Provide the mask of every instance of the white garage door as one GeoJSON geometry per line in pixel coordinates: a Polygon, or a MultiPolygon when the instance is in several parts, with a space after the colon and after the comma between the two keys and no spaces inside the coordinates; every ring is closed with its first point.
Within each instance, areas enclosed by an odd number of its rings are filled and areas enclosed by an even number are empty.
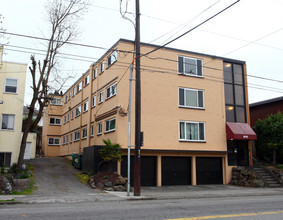
{"type": "Polygon", "coordinates": [[[26,145],[25,154],[24,155],[24,159],[31,159],[31,151],[32,143],[31,142],[27,142],[26,145]]]}

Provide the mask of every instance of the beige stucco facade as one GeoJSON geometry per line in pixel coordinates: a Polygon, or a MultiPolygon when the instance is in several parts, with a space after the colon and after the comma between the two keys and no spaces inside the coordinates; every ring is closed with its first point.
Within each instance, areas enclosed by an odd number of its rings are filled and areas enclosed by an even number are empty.
{"type": "Polygon", "coordinates": [[[0,153],[5,154],[11,154],[10,164],[16,163],[18,159],[21,139],[22,132],[22,128],[23,110],[25,89],[26,75],[26,71],[27,65],[18,63],[8,62],[2,62],[2,56],[3,48],[0,48],[0,86],[0,100],[4,102],[0,106],[0,119],[1,123],[0,130],[0,153]],[[16,83],[12,86],[16,86],[16,91],[11,92],[7,92],[5,86],[7,86],[6,81],[7,79],[11,79],[16,83]],[[3,117],[9,117],[9,129],[6,129],[3,125],[3,117]]]}
{"type": "MultiPolygon", "coordinates": [[[[141,156],[152,156],[156,158],[156,186],[162,186],[162,157],[185,157],[190,159],[191,185],[197,185],[197,172],[196,165],[198,158],[219,158],[222,165],[223,184],[230,183],[232,166],[228,166],[227,151],[224,84],[223,67],[223,58],[169,48],[163,48],[147,56],[141,56],[141,129],[144,133],[144,145],[141,149],[141,156]],[[195,91],[200,91],[203,96],[203,106],[195,108],[180,106],[179,101],[179,87],[195,91]],[[178,74],[178,57],[188,57],[202,62],[201,76],[178,74]],[[193,123],[203,124],[204,130],[201,140],[181,140],[180,128],[182,122],[193,123]]],[[[69,156],[73,153],[83,153],[83,148],[96,145],[103,145],[103,139],[109,139],[113,142],[121,144],[126,153],[128,138],[128,119],[127,115],[129,102],[129,66],[133,59],[134,46],[132,41],[120,40],[117,44],[95,63],[65,93],[53,97],[63,100],[61,105],[50,105],[45,110],[43,126],[43,149],[46,156],[69,156]],[[108,88],[116,84],[116,94],[106,99],[108,88]],[[115,130],[106,131],[107,122],[115,118],[115,130]],[[108,66],[108,57],[116,50],[118,55],[116,60],[108,66]],[[48,145],[49,138],[60,138],[60,143],[56,145],[48,145]],[[60,124],[50,125],[50,118],[61,118],[60,124]],[[76,131],[80,131],[80,139],[75,141],[74,136],[76,131]],[[76,109],[81,105],[81,114],[76,117],[76,109]],[[99,94],[103,91],[103,102],[99,103],[99,94]],[[82,82],[82,89],[77,93],[77,85],[82,82]],[[83,129],[87,129],[87,137],[82,137],[83,129]],[[84,112],[84,105],[88,101],[88,110],[84,112]],[[100,72],[102,62],[104,62],[105,70],[100,72]],[[100,122],[102,126],[102,133],[98,132],[100,122]],[[89,83],[85,83],[85,78],[89,76],[89,83]],[[95,106],[91,101],[96,96],[95,106]],[[93,76],[97,67],[97,77],[93,76]],[[74,110],[74,118],[71,116],[74,110]],[[92,126],[94,131],[91,135],[92,126]]],[[[132,112],[131,147],[134,143],[135,82],[132,80],[132,112]]],[[[155,48],[154,45],[142,44],[141,54],[145,54],[155,48]]],[[[245,99],[247,103],[247,90],[245,99]]],[[[119,169],[122,164],[118,164],[119,169]]]]}

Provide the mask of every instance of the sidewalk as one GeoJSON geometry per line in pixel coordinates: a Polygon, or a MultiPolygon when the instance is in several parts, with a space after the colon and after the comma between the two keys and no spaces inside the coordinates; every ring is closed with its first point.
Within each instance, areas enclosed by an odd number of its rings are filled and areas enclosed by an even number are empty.
{"type": "Polygon", "coordinates": [[[132,191],[128,197],[126,192],[106,192],[95,190],[91,193],[81,195],[57,196],[50,196],[46,197],[31,195],[16,195],[0,196],[0,201],[3,203],[4,200],[15,200],[9,203],[52,203],[61,202],[65,203],[88,202],[118,201],[135,200],[148,200],[183,199],[213,198],[228,197],[239,197],[258,196],[262,196],[283,195],[283,187],[279,188],[252,188],[235,186],[227,185],[203,185],[201,186],[175,186],[153,187],[141,187],[141,196],[133,196],[132,191]]]}

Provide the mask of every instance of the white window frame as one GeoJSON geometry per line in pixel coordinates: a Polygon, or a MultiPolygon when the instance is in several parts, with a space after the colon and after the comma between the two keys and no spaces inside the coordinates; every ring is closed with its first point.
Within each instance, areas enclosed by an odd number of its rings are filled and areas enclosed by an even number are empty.
{"type": "Polygon", "coordinates": [[[88,101],[87,101],[83,103],[83,112],[87,112],[88,110],[88,101]]]}
{"type": "Polygon", "coordinates": [[[80,131],[78,131],[74,132],[75,136],[74,134],[75,138],[74,136],[74,141],[76,141],[80,140],[80,131]]]}
{"type": "Polygon", "coordinates": [[[112,118],[108,120],[105,120],[105,133],[111,132],[116,130],[116,118],[112,118]],[[115,127],[111,129],[111,127],[110,129],[111,123],[113,120],[115,124],[115,127]],[[109,125],[106,124],[110,123],[109,124],[109,125]]]}
{"type": "Polygon", "coordinates": [[[65,145],[65,136],[63,136],[63,137],[62,140],[63,138],[62,144],[65,145]]]}
{"type": "Polygon", "coordinates": [[[178,56],[178,74],[191,76],[198,77],[204,78],[203,77],[203,61],[200,59],[198,59],[190,57],[182,56],[178,56]],[[195,68],[195,73],[190,73],[186,72],[186,69],[185,60],[191,60],[197,63],[195,65],[194,63],[196,70],[195,68]],[[180,59],[183,59],[183,65],[182,69],[183,67],[183,72],[180,71],[179,64],[180,59]],[[201,62],[201,73],[198,73],[198,62],[201,62]]]}
{"type": "Polygon", "coordinates": [[[69,96],[68,100],[72,99],[71,98],[71,91],[69,91],[69,96]]]}
{"type": "Polygon", "coordinates": [[[81,114],[81,105],[79,105],[76,109],[76,114],[75,112],[76,117],[80,116],[81,114]],[[77,112],[77,110],[78,110],[78,111],[77,112]]]}
{"type": "Polygon", "coordinates": [[[105,68],[104,62],[103,60],[100,64],[100,74],[104,72],[105,68]]]}
{"type": "Polygon", "coordinates": [[[70,113],[68,113],[67,116],[67,124],[70,120],[70,113]]]}
{"type": "Polygon", "coordinates": [[[65,103],[69,102],[68,101],[68,94],[66,94],[65,99],[65,103]]]}
{"type": "Polygon", "coordinates": [[[79,93],[82,89],[83,82],[81,81],[82,82],[78,83],[76,87],[77,87],[77,93],[79,93]]]}
{"type": "Polygon", "coordinates": [[[96,95],[92,97],[92,107],[95,107],[96,105],[96,95]]]}
{"type": "Polygon", "coordinates": [[[117,61],[118,54],[116,50],[112,52],[107,58],[107,67],[109,67],[114,63],[117,61]]]}
{"type": "Polygon", "coordinates": [[[93,79],[96,79],[97,77],[97,68],[98,67],[94,68],[93,73],[93,79]]]}
{"type": "Polygon", "coordinates": [[[7,78],[9,77],[5,78],[4,93],[13,94],[18,94],[18,82],[19,80],[15,78],[7,78]],[[13,85],[7,85],[7,80],[15,80],[16,81],[16,90],[17,91],[13,92],[6,91],[6,87],[9,86],[14,88],[15,86],[13,85]]]}
{"type": "Polygon", "coordinates": [[[73,90],[73,96],[75,96],[76,92],[76,87],[74,87],[73,90]]]}
{"type": "Polygon", "coordinates": [[[179,141],[192,142],[206,142],[206,137],[205,132],[206,134],[205,122],[188,121],[185,121],[181,120],[181,122],[180,120],[178,124],[179,130],[179,141]],[[189,139],[186,137],[187,133],[186,129],[187,129],[186,123],[187,124],[197,124],[198,126],[197,125],[198,131],[198,138],[196,139],[189,139]],[[185,138],[181,138],[181,131],[180,126],[181,128],[181,123],[184,123],[184,130],[185,138]],[[203,126],[203,140],[200,139],[200,126],[198,125],[202,124],[203,126]]]}
{"type": "Polygon", "coordinates": [[[71,119],[74,119],[74,108],[71,113],[71,119]]]}
{"type": "Polygon", "coordinates": [[[193,89],[181,87],[179,87],[178,90],[178,105],[179,107],[188,108],[201,109],[205,109],[204,100],[204,90],[193,89]],[[187,102],[186,104],[187,100],[186,95],[186,91],[189,91],[196,92],[197,106],[189,105],[187,102]],[[183,98],[184,105],[181,105],[180,102],[180,89],[183,89],[184,91],[184,100],[183,98]],[[199,96],[199,92],[203,93],[202,94],[202,103],[201,103],[200,103],[199,96]],[[202,106],[200,105],[201,104],[202,104],[202,106]]]}
{"type": "Polygon", "coordinates": [[[49,119],[49,125],[61,125],[61,118],[57,118],[51,117],[49,119]],[[54,119],[54,123],[51,123],[51,119],[54,119]],[[58,121],[59,119],[59,123],[58,121]]]}
{"type": "Polygon", "coordinates": [[[115,94],[116,96],[117,90],[117,83],[115,83],[113,84],[106,89],[106,99],[108,99],[114,96],[115,94]]]}
{"type": "Polygon", "coordinates": [[[99,93],[99,97],[98,104],[102,103],[103,101],[103,91],[102,91],[100,92],[99,93]]]}
{"type": "Polygon", "coordinates": [[[1,121],[1,130],[3,130],[14,131],[15,125],[15,118],[16,118],[15,114],[2,114],[1,121]],[[7,128],[3,128],[3,122],[4,124],[3,120],[4,116],[7,116],[8,118],[8,120],[7,128]],[[9,124],[9,117],[12,117],[13,119],[12,125],[13,123],[12,127],[10,127],[8,126],[9,124]]]}
{"type": "Polygon", "coordinates": [[[94,135],[94,128],[93,124],[90,128],[90,137],[93,137],[94,135]]]}
{"type": "Polygon", "coordinates": [[[84,83],[86,87],[89,83],[89,75],[87,75],[84,80],[84,83]]]}
{"type": "Polygon", "coordinates": [[[87,137],[87,128],[84,128],[82,131],[82,139],[86,139],[87,137]]]}
{"type": "Polygon", "coordinates": [[[98,134],[97,132],[98,135],[102,134],[102,123],[98,123],[98,134]]]}
{"type": "Polygon", "coordinates": [[[62,105],[62,99],[58,98],[53,98],[55,97],[51,98],[50,103],[52,105],[62,105]]]}
{"type": "Polygon", "coordinates": [[[65,115],[64,118],[64,124],[68,123],[67,122],[67,115],[65,115]]]}
{"type": "Polygon", "coordinates": [[[55,146],[60,146],[60,138],[48,138],[48,145],[55,146]],[[52,142],[54,143],[50,143],[50,140],[54,140],[52,142]],[[58,141],[58,143],[55,142],[58,141]]]}
{"type": "Polygon", "coordinates": [[[68,144],[68,135],[66,135],[66,144],[68,144]]]}

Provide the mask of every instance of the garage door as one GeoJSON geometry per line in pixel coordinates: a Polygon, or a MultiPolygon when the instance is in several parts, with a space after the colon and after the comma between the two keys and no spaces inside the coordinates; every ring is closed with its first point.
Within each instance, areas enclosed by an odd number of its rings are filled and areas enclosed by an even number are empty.
{"type": "MultiPolygon", "coordinates": [[[[141,159],[141,186],[156,186],[156,177],[157,179],[156,172],[156,157],[154,156],[142,156],[141,159]]],[[[122,158],[121,167],[121,174],[123,177],[127,177],[127,156],[123,156],[122,158]]],[[[131,172],[130,171],[131,179],[130,177],[131,185],[132,187],[134,184],[134,156],[131,156],[131,164],[130,166],[131,172]]]]}
{"type": "Polygon", "coordinates": [[[190,185],[191,183],[191,158],[189,157],[162,157],[162,184],[163,186],[170,185],[190,185]]]}
{"type": "Polygon", "coordinates": [[[197,157],[196,160],[196,169],[197,181],[197,185],[206,184],[223,184],[223,180],[222,163],[222,158],[218,157],[197,157]]]}

